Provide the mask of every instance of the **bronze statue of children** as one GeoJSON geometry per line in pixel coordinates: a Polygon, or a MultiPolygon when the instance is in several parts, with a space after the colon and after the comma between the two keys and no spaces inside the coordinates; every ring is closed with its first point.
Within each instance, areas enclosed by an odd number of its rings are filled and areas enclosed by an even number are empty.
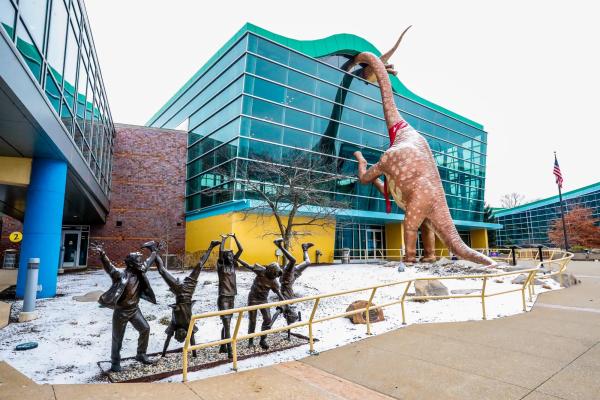
{"type": "MultiPolygon", "coordinates": [[[[164,358],[171,339],[174,335],[177,341],[181,343],[185,340],[192,315],[192,306],[194,302],[192,298],[197,285],[200,272],[207,261],[213,249],[220,244],[220,241],[212,241],[207,250],[193,269],[190,274],[183,279],[183,282],[176,278],[167,271],[159,254],[155,257],[159,273],[167,284],[170,290],[176,297],[175,304],[169,305],[172,309],[172,315],[170,323],[165,332],[167,335],[163,348],[162,355],[164,358]]],[[[195,344],[195,334],[198,329],[195,325],[189,342],[193,345],[195,344]]],[[[196,350],[191,353],[196,357],[196,350]]],[[[156,247],[151,250],[156,251],[156,247]]]]}
{"type": "MultiPolygon", "coordinates": [[[[312,247],[313,243],[305,243],[301,245],[303,250],[303,257],[304,261],[296,266],[297,259],[287,250],[283,246],[284,239],[280,238],[274,241],[275,245],[282,251],[283,255],[288,261],[283,268],[283,273],[279,279],[281,286],[281,293],[286,300],[294,298],[295,294],[293,290],[293,285],[295,281],[304,271],[310,264],[310,259],[308,253],[308,249],[312,247]]],[[[284,317],[288,325],[290,325],[301,320],[301,312],[296,310],[296,306],[292,304],[284,308],[278,306],[271,320],[270,328],[281,315],[284,317]]],[[[287,330],[287,337],[289,341],[291,330],[287,330]]]]}
{"type": "MultiPolygon", "coordinates": [[[[284,300],[278,279],[282,274],[281,268],[277,262],[270,263],[266,267],[257,263],[250,265],[239,258],[238,263],[256,274],[248,296],[248,306],[263,304],[268,303],[268,295],[270,291],[274,292],[280,300],[284,300]]],[[[261,331],[267,330],[272,326],[270,308],[264,308],[260,310],[262,317],[262,322],[261,331]]],[[[256,328],[257,316],[257,310],[248,311],[249,321],[248,333],[254,333],[256,328]]],[[[269,347],[266,340],[266,335],[262,335],[259,344],[266,351],[269,347]]],[[[249,338],[249,346],[253,346],[253,338],[249,338]]]]}
{"type": "Polygon", "coordinates": [[[296,279],[302,275],[302,274],[311,263],[308,253],[308,249],[312,247],[314,243],[304,243],[301,245],[303,252],[303,257],[304,261],[296,266],[297,259],[287,250],[283,246],[284,238],[280,238],[274,241],[275,245],[280,249],[287,261],[284,266],[282,276],[280,277],[281,291],[285,299],[291,299],[295,297],[293,289],[293,285],[296,279]]]}
{"type": "Polygon", "coordinates": [[[101,245],[96,245],[93,250],[99,253],[104,269],[110,276],[113,283],[109,290],[102,294],[98,301],[101,305],[113,309],[112,330],[111,365],[111,371],[116,372],[121,371],[120,360],[120,352],[127,323],[130,322],[139,333],[137,352],[135,359],[145,364],[153,363],[146,355],[149,340],[150,328],[138,307],[140,297],[156,305],[156,299],[145,273],[155,260],[156,251],[152,251],[149,258],[142,262],[142,255],[139,251],[131,253],[124,259],[126,267],[123,271],[116,268],[110,261],[101,245]]]}
{"type": "MultiPolygon", "coordinates": [[[[236,266],[243,249],[239,241],[233,232],[227,235],[221,235],[221,241],[219,251],[219,257],[217,263],[217,270],[219,282],[217,305],[219,310],[226,310],[234,308],[235,304],[235,296],[237,295],[236,272],[236,266]],[[232,237],[235,241],[238,249],[235,254],[230,250],[225,250],[225,243],[228,237],[232,237]]],[[[223,327],[221,333],[221,339],[225,339],[230,338],[230,327],[232,316],[233,315],[230,314],[221,316],[223,327]]],[[[231,344],[229,343],[226,345],[221,345],[219,352],[223,353],[227,352],[229,358],[233,358],[231,344]]]]}

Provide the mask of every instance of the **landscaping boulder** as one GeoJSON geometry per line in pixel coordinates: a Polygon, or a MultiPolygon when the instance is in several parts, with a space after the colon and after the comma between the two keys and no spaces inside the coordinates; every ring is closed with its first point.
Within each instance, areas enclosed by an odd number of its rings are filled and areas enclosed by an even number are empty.
{"type": "MultiPolygon", "coordinates": [[[[511,281],[512,284],[520,284],[522,285],[524,283],[528,276],[528,274],[521,274],[511,281]]],[[[538,279],[534,279],[534,285],[542,285],[543,283],[542,281],[538,279]]]]}
{"type": "Polygon", "coordinates": [[[452,294],[467,295],[478,292],[481,292],[481,289],[476,289],[472,288],[474,289],[459,289],[451,290],[451,292],[452,294]]]}
{"type": "MultiPolygon", "coordinates": [[[[384,316],[383,311],[381,307],[377,307],[375,304],[371,304],[371,307],[369,311],[369,317],[370,323],[384,321],[384,316]]],[[[353,324],[366,324],[366,312],[363,311],[362,313],[358,313],[347,317],[353,324]]],[[[362,300],[357,300],[352,303],[347,307],[346,312],[351,311],[359,309],[364,308],[368,305],[368,301],[362,300]]]]}
{"type": "Polygon", "coordinates": [[[561,274],[562,276],[562,286],[566,288],[581,283],[581,280],[577,279],[575,275],[574,276],[571,272],[568,272],[564,273],[552,276],[552,277],[556,282],[561,283],[561,274]]]}
{"type": "Polygon", "coordinates": [[[448,288],[438,280],[429,280],[425,281],[417,281],[414,283],[416,296],[445,296],[449,295],[448,288]]]}
{"type": "Polygon", "coordinates": [[[97,302],[100,296],[102,295],[103,291],[99,290],[95,291],[89,292],[84,295],[77,296],[73,296],[73,300],[80,302],[97,302]]]}

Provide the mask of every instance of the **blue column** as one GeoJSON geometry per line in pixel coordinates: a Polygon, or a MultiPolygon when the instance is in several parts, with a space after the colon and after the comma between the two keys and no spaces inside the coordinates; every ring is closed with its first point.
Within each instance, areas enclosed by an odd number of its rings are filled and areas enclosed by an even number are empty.
{"type": "Polygon", "coordinates": [[[56,295],[57,278],[59,259],[67,169],[67,165],[65,161],[46,159],[34,159],[32,163],[31,177],[27,193],[26,207],[23,230],[23,240],[21,246],[16,296],[23,299],[27,274],[27,263],[30,258],[40,258],[38,282],[42,290],[38,294],[37,298],[52,297],[56,295]]]}

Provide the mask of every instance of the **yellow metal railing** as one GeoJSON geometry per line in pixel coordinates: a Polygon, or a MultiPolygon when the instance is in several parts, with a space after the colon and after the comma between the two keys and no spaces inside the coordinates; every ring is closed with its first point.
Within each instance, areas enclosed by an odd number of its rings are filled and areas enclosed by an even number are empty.
{"type": "MultiPolygon", "coordinates": [[[[405,255],[405,249],[399,249],[381,248],[377,249],[355,248],[349,248],[347,249],[335,249],[333,258],[337,260],[343,259],[345,250],[349,253],[349,260],[402,260],[405,255]]],[[[512,250],[509,248],[473,248],[473,249],[494,259],[509,262],[512,260],[512,250]]],[[[531,260],[539,260],[539,249],[535,248],[517,248],[515,251],[515,258],[522,261],[531,260]]],[[[555,255],[563,252],[559,249],[542,249],[542,258],[551,260],[555,255]]],[[[448,248],[435,248],[434,251],[436,258],[450,257],[453,255],[448,248]]],[[[417,257],[423,256],[423,249],[417,249],[417,257]]]]}
{"type": "Polygon", "coordinates": [[[482,306],[482,318],[486,320],[486,298],[519,291],[522,295],[523,311],[527,311],[526,306],[526,289],[531,300],[534,290],[532,284],[536,278],[544,279],[564,272],[573,255],[572,253],[565,253],[559,258],[538,263],[536,267],[528,269],[502,273],[490,274],[431,277],[415,278],[366,287],[304,297],[282,301],[219,311],[209,312],[192,316],[183,348],[183,380],[187,382],[189,352],[231,343],[233,359],[233,369],[237,371],[237,343],[242,340],[302,327],[308,326],[309,352],[314,354],[314,345],[313,328],[314,324],[365,312],[367,333],[371,335],[370,309],[373,303],[373,299],[378,289],[396,286],[405,285],[400,298],[386,303],[377,305],[376,308],[383,308],[398,304],[401,304],[402,324],[406,324],[405,303],[410,286],[419,281],[476,279],[482,279],[481,294],[465,294],[434,296],[410,296],[414,300],[429,300],[471,298],[480,298],[482,306]],[[249,334],[240,335],[239,330],[244,314],[250,311],[300,303],[313,302],[312,309],[308,320],[249,334]],[[235,314],[237,318],[231,338],[211,341],[199,344],[191,345],[190,340],[196,320],[235,314]],[[315,318],[316,312],[322,299],[335,297],[362,292],[371,292],[366,307],[319,318],[315,318]],[[487,292],[487,282],[491,279],[520,274],[528,274],[520,288],[491,293],[487,292]],[[543,275],[539,274],[541,266],[550,273],[543,275]],[[558,266],[554,271],[550,266],[558,266]]]}

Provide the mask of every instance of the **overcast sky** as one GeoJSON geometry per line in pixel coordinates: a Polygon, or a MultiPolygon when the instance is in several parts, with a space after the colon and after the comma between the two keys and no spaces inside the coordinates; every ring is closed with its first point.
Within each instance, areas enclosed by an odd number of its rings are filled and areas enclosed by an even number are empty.
{"type": "Polygon", "coordinates": [[[554,195],[557,191],[552,173],[554,150],[558,151],[566,191],[600,181],[600,130],[597,123],[600,92],[599,7],[597,1],[388,1],[281,1],[85,0],[114,122],[142,125],[247,21],[282,35],[299,39],[315,39],[344,32],[362,36],[385,52],[408,24],[414,25],[392,60],[403,83],[420,96],[483,124],[488,134],[486,201],[496,206],[504,193],[517,192],[532,200],[554,195]]]}

